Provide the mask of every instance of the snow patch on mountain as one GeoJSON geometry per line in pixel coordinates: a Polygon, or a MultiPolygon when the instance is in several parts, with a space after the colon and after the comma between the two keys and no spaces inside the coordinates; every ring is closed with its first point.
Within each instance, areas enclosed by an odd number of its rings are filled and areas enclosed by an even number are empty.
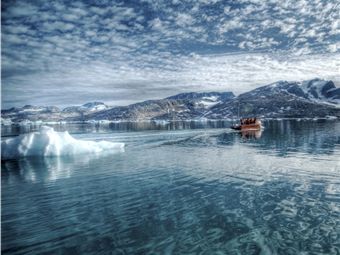
{"type": "Polygon", "coordinates": [[[301,88],[309,99],[314,100],[321,101],[325,101],[333,103],[340,103],[340,93],[331,93],[338,91],[333,82],[324,80],[316,79],[308,81],[303,81],[301,85],[301,88]]]}
{"type": "Polygon", "coordinates": [[[109,108],[108,106],[101,102],[90,102],[85,104],[84,104],[80,106],[75,106],[67,107],[63,109],[63,112],[73,112],[77,111],[80,112],[93,112],[105,110],[109,108]]]}
{"type": "Polygon", "coordinates": [[[199,105],[203,105],[204,107],[204,108],[208,109],[220,103],[221,103],[220,98],[221,97],[215,96],[210,96],[208,97],[202,97],[202,100],[198,101],[197,104],[199,105]]]}
{"type": "Polygon", "coordinates": [[[319,103],[330,104],[340,104],[340,88],[337,88],[332,81],[330,81],[319,79],[314,79],[306,81],[299,82],[295,82],[281,81],[265,86],[259,88],[249,93],[253,95],[257,94],[262,98],[267,92],[273,93],[277,93],[281,92],[290,94],[307,100],[319,103]]]}
{"type": "Polygon", "coordinates": [[[89,111],[99,111],[104,110],[108,108],[108,106],[101,102],[89,102],[91,103],[87,103],[81,106],[82,109],[85,109],[89,111]]]}

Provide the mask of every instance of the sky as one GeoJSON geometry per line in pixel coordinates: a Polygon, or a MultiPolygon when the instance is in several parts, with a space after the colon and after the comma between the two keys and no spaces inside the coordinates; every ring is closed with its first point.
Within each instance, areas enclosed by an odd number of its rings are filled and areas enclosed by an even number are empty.
{"type": "Polygon", "coordinates": [[[78,105],[92,101],[101,101],[111,105],[125,105],[139,101],[161,98],[182,92],[199,91],[230,91],[239,94],[261,86],[281,80],[296,81],[312,79],[317,77],[334,81],[338,87],[340,83],[340,3],[336,0],[166,0],[140,0],[118,1],[97,0],[89,1],[49,1],[9,0],[2,1],[1,12],[1,100],[2,108],[27,105],[52,105],[61,106],[78,105]]]}

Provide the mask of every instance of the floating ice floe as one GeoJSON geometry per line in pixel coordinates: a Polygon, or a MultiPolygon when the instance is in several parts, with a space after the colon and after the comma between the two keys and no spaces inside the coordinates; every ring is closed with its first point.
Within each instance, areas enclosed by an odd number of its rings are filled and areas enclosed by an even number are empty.
{"type": "Polygon", "coordinates": [[[166,125],[170,124],[170,121],[164,120],[152,120],[155,124],[160,125],[166,125]]]}
{"type": "Polygon", "coordinates": [[[1,118],[1,125],[8,126],[13,124],[10,118],[1,118]]]}
{"type": "Polygon", "coordinates": [[[92,154],[96,153],[124,151],[124,143],[116,143],[105,141],[98,141],[100,142],[79,140],[74,138],[67,132],[56,132],[52,127],[42,126],[40,131],[21,135],[17,137],[11,138],[1,141],[1,155],[2,159],[10,159],[23,157],[42,156],[71,156],[81,154],[92,154]]]}

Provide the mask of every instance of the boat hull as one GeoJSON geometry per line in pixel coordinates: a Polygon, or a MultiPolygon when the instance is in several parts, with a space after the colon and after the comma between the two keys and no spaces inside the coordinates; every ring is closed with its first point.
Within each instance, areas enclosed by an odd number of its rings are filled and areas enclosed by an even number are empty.
{"type": "Polygon", "coordinates": [[[261,124],[249,124],[245,125],[239,125],[231,126],[231,129],[243,131],[250,130],[261,130],[261,124]]]}
{"type": "Polygon", "coordinates": [[[241,126],[239,125],[233,125],[235,126],[231,126],[230,128],[236,130],[241,130],[241,126]]]}
{"type": "Polygon", "coordinates": [[[241,129],[242,131],[245,130],[261,130],[261,124],[250,124],[248,125],[241,125],[241,129]]]}

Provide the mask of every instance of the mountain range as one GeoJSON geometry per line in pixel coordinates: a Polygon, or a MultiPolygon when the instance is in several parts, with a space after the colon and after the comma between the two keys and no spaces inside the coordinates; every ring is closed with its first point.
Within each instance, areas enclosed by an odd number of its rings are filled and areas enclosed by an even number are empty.
{"type": "Polygon", "coordinates": [[[308,117],[308,118],[333,116],[340,118],[340,89],[331,81],[319,79],[307,80],[309,81],[295,82],[281,81],[254,89],[248,92],[236,96],[231,92],[199,92],[182,93],[162,99],[150,100],[125,106],[111,107],[101,102],[92,102],[79,106],[73,106],[62,109],[54,106],[33,106],[29,105],[19,108],[13,108],[1,110],[1,115],[2,124],[29,122],[92,121],[131,121],[154,120],[182,120],[205,119],[219,119],[256,116],[266,118],[299,118],[308,117]]]}

